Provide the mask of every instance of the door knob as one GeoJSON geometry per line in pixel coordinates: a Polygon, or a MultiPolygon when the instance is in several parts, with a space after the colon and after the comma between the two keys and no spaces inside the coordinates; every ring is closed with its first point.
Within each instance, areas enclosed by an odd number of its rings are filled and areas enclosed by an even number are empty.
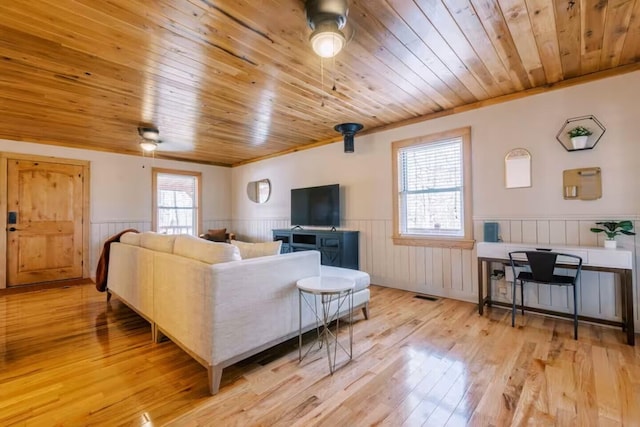
{"type": "Polygon", "coordinates": [[[10,227],[8,230],[11,232],[13,232],[17,230],[15,227],[10,227]]]}

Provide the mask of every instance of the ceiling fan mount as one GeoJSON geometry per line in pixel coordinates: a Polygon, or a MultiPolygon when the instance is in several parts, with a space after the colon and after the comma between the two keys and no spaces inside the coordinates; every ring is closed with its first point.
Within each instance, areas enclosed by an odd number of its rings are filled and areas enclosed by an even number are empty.
{"type": "Polygon", "coordinates": [[[138,133],[142,139],[139,144],[142,149],[147,152],[151,152],[157,150],[158,144],[162,142],[159,137],[159,130],[155,127],[146,126],[148,127],[137,127],[138,133]]]}
{"type": "Polygon", "coordinates": [[[352,153],[355,151],[354,144],[354,138],[355,134],[362,130],[364,126],[359,123],[343,123],[335,126],[334,129],[342,134],[344,138],[344,153],[352,153]]]}
{"type": "Polygon", "coordinates": [[[347,41],[343,32],[341,31],[345,26],[347,22],[348,8],[348,4],[347,0],[306,0],[305,7],[308,26],[314,31],[309,38],[313,49],[317,55],[326,58],[334,57],[343,48],[347,41]]]}
{"type": "Polygon", "coordinates": [[[348,7],[347,0],[307,0],[305,3],[305,8],[309,27],[313,30],[322,23],[330,22],[334,22],[340,31],[346,24],[348,12],[348,7]]]}

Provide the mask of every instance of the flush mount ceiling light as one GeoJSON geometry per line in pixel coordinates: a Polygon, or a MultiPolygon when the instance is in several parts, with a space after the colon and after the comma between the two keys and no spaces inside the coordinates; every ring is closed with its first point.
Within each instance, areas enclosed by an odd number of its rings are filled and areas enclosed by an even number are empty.
{"type": "Polygon", "coordinates": [[[310,42],[315,53],[319,56],[325,58],[330,58],[338,54],[342,49],[346,43],[345,37],[341,30],[344,28],[347,20],[348,9],[347,0],[306,0],[305,7],[308,25],[313,31],[310,37],[310,42]]]}
{"type": "Polygon", "coordinates": [[[344,36],[334,23],[322,23],[321,25],[317,26],[315,31],[311,34],[310,39],[311,44],[314,51],[318,56],[325,58],[331,58],[341,51],[344,46],[346,41],[344,36]]]}
{"type": "Polygon", "coordinates": [[[356,133],[363,129],[363,125],[358,123],[345,123],[334,126],[334,129],[339,132],[344,136],[344,153],[354,153],[354,137],[356,133]]]}
{"type": "Polygon", "coordinates": [[[142,139],[139,144],[142,149],[146,152],[152,152],[156,150],[160,142],[159,137],[159,133],[158,129],[149,127],[139,127],[138,132],[142,139]]]}

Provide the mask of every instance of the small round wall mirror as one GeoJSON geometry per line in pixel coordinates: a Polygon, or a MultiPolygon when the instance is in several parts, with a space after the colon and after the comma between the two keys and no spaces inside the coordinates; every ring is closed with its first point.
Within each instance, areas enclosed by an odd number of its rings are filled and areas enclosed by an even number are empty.
{"type": "Polygon", "coordinates": [[[247,183],[247,194],[249,199],[254,202],[261,204],[267,202],[270,196],[271,190],[271,185],[269,179],[261,179],[263,180],[254,181],[247,183]]]}

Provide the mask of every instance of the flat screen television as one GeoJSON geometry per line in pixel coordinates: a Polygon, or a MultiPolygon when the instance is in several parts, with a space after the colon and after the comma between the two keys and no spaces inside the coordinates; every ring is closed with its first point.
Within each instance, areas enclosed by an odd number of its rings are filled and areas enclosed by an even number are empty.
{"type": "Polygon", "coordinates": [[[340,226],[340,201],[339,184],[295,189],[291,189],[291,226],[329,226],[336,227],[340,226]]]}

